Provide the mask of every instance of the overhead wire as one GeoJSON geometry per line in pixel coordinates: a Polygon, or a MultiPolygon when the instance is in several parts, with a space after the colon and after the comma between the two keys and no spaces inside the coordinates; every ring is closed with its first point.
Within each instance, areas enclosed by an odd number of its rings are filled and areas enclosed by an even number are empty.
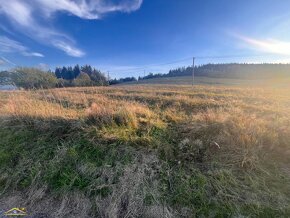
{"type": "MultiPolygon", "coordinates": [[[[116,70],[117,69],[108,70],[111,72],[116,72],[129,73],[135,71],[145,70],[149,68],[162,66],[171,65],[177,63],[179,63],[184,62],[188,60],[192,60],[193,57],[187,57],[188,58],[179,59],[168,62],[157,64],[151,64],[137,67],[124,69],[116,70]]],[[[268,57],[273,55],[268,54],[270,55],[233,55],[215,56],[198,56],[194,57],[196,59],[194,60],[215,59],[220,59],[239,58],[244,58],[263,57],[268,57]]]]}

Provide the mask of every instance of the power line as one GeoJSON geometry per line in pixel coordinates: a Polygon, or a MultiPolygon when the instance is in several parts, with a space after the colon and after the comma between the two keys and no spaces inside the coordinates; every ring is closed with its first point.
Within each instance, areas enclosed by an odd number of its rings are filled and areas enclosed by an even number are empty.
{"type": "Polygon", "coordinates": [[[273,56],[269,54],[270,55],[233,55],[217,56],[205,56],[195,57],[198,59],[221,59],[236,58],[247,58],[256,57],[260,57],[273,56]]]}
{"type": "MultiPolygon", "coordinates": [[[[156,64],[151,64],[137,67],[133,68],[122,69],[118,70],[110,70],[111,72],[115,72],[130,73],[133,71],[139,71],[144,70],[150,67],[156,67],[170,65],[187,61],[192,60],[192,57],[186,57],[188,58],[179,59],[168,62],[156,64]]],[[[215,56],[196,56],[195,59],[196,60],[217,59],[221,59],[240,58],[246,58],[261,57],[265,57],[274,56],[271,54],[267,54],[269,55],[233,55],[215,56]]]]}
{"type": "Polygon", "coordinates": [[[188,58],[180,59],[169,62],[157,64],[154,64],[146,65],[134,68],[130,68],[118,70],[109,70],[112,72],[125,72],[123,71],[127,72],[139,70],[143,70],[149,67],[155,67],[169,65],[176,63],[184,62],[185,61],[190,60],[193,58],[192,57],[188,58]]]}

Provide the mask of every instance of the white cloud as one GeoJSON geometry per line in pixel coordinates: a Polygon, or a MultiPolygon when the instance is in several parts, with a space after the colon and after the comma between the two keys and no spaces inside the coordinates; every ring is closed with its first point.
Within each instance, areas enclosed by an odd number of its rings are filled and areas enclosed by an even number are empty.
{"type": "Polygon", "coordinates": [[[31,56],[40,57],[44,57],[44,55],[40,53],[36,52],[32,52],[26,47],[19,42],[11,39],[5,36],[0,36],[0,52],[5,53],[19,53],[25,56],[31,56]]]}
{"type": "Polygon", "coordinates": [[[9,38],[4,36],[0,36],[0,47],[2,52],[6,52],[6,53],[18,51],[25,51],[27,50],[25,46],[24,46],[20,43],[9,38]]]}
{"type": "Polygon", "coordinates": [[[71,38],[52,27],[51,20],[50,18],[55,14],[61,12],[73,15],[83,19],[99,19],[104,15],[111,12],[126,12],[128,13],[139,9],[143,0],[88,0],[26,0],[28,1],[20,0],[0,0],[0,13],[6,16],[11,22],[11,23],[17,30],[42,43],[51,45],[63,51],[67,54],[74,57],[81,57],[85,55],[83,51],[75,46],[75,42],[71,38]]]}
{"type": "Polygon", "coordinates": [[[40,53],[36,52],[25,52],[24,55],[27,56],[31,56],[40,57],[44,57],[44,55],[40,53]]]}
{"type": "Polygon", "coordinates": [[[78,49],[73,47],[65,42],[61,41],[54,41],[53,44],[56,48],[58,48],[62,50],[67,54],[74,57],[81,57],[85,55],[86,54],[82,51],[78,49]]]}
{"type": "Polygon", "coordinates": [[[0,12],[1,10],[3,14],[4,12],[8,17],[13,19],[16,22],[22,25],[27,26],[34,22],[33,21],[31,17],[31,9],[28,4],[24,3],[20,1],[16,0],[9,1],[1,0],[0,3],[0,12]]]}
{"type": "Polygon", "coordinates": [[[129,12],[137,10],[141,7],[142,0],[120,0],[116,2],[108,0],[36,0],[44,9],[47,15],[53,14],[58,11],[61,11],[69,13],[84,19],[99,19],[103,15],[107,13],[114,12],[129,12]]]}

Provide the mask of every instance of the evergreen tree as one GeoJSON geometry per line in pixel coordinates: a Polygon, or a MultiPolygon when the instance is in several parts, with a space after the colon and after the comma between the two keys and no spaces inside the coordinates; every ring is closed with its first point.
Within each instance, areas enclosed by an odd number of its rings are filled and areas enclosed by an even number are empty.
{"type": "Polygon", "coordinates": [[[91,66],[90,65],[86,65],[81,67],[81,72],[87,73],[89,76],[91,75],[93,71],[91,66]]]}
{"type": "Polygon", "coordinates": [[[68,80],[72,80],[75,79],[73,69],[70,65],[67,69],[68,80]]]}
{"type": "Polygon", "coordinates": [[[74,78],[76,78],[80,75],[81,71],[79,65],[77,64],[74,68],[73,70],[74,78]]]}
{"type": "Polygon", "coordinates": [[[55,71],[55,74],[58,79],[62,78],[61,68],[59,68],[57,67],[55,71]]]}
{"type": "Polygon", "coordinates": [[[91,74],[89,75],[92,81],[93,81],[98,85],[106,85],[106,78],[99,70],[93,69],[91,74]]]}
{"type": "Polygon", "coordinates": [[[69,79],[68,72],[67,68],[65,67],[63,67],[61,71],[62,78],[68,80],[69,79]]]}

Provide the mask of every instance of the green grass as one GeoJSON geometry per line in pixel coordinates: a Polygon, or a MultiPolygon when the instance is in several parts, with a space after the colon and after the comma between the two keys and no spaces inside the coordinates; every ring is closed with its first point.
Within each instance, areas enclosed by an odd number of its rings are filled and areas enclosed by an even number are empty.
{"type": "Polygon", "coordinates": [[[42,211],[45,205],[44,212],[55,217],[115,217],[126,214],[133,217],[290,217],[290,167],[289,163],[290,117],[288,89],[250,89],[237,87],[183,86],[169,86],[145,85],[107,88],[79,88],[26,92],[0,93],[2,106],[0,108],[0,188],[2,196],[1,200],[12,198],[16,203],[26,206],[32,211],[42,211]]]}
{"type": "MultiPolygon", "coordinates": [[[[106,146],[88,141],[82,134],[85,134],[81,131],[65,140],[60,139],[55,135],[45,134],[34,129],[18,130],[8,129],[0,130],[1,139],[0,143],[1,151],[0,161],[1,165],[1,182],[11,186],[5,188],[11,188],[17,190],[23,190],[28,187],[33,186],[37,186],[41,184],[47,184],[50,191],[62,192],[74,189],[83,190],[87,192],[95,191],[97,194],[98,190],[91,190],[90,187],[94,184],[107,185],[109,188],[111,181],[107,181],[103,177],[102,173],[90,172],[108,166],[112,168],[118,164],[125,165],[131,162],[131,154],[129,149],[122,151],[122,155],[120,155],[118,148],[115,144],[107,145],[106,146]]],[[[102,190],[99,190],[100,194],[104,194],[102,190]]]]}

